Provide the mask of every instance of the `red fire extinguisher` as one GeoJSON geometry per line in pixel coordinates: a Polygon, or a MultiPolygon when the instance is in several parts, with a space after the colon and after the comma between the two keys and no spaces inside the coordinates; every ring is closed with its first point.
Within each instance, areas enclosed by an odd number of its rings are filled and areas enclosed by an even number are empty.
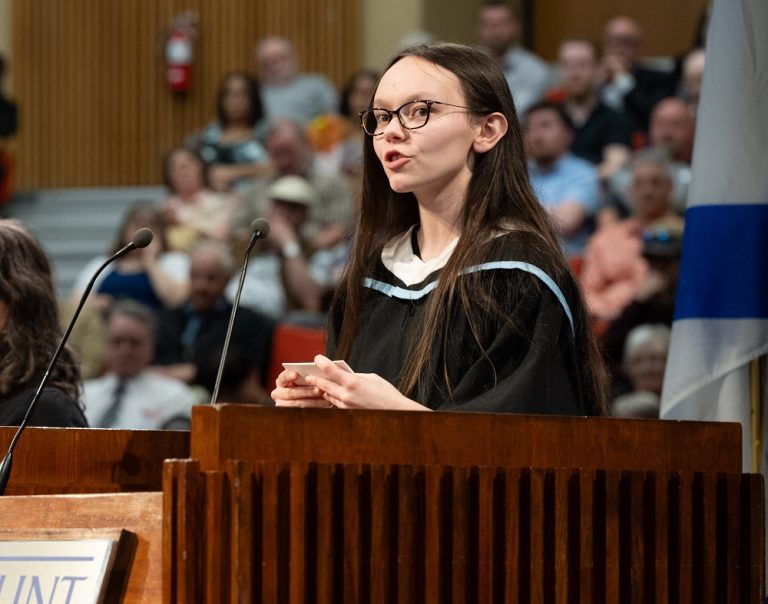
{"type": "Polygon", "coordinates": [[[196,14],[191,10],[175,17],[168,31],[165,42],[166,78],[172,92],[187,92],[190,88],[194,54],[193,47],[193,42],[195,35],[195,28],[196,14]]]}

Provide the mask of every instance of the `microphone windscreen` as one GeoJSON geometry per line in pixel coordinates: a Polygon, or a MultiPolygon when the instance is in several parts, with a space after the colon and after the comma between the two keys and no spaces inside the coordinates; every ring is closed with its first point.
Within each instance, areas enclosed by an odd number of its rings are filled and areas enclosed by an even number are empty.
{"type": "Polygon", "coordinates": [[[251,232],[259,232],[259,237],[264,238],[269,234],[270,226],[267,220],[263,218],[256,218],[251,224],[251,232]]]}
{"type": "Polygon", "coordinates": [[[132,241],[133,245],[137,248],[143,248],[149,245],[149,244],[153,239],[153,232],[148,228],[142,228],[137,230],[133,236],[132,241]]]}

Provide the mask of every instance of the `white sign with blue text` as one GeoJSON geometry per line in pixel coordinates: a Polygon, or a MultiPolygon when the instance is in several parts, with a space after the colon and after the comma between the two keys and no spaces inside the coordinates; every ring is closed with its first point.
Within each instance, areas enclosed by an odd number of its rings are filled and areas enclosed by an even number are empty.
{"type": "Polygon", "coordinates": [[[105,577],[113,559],[116,543],[111,540],[101,539],[97,540],[58,541],[0,541],[0,604],[83,604],[100,602],[106,585],[105,577]]]}

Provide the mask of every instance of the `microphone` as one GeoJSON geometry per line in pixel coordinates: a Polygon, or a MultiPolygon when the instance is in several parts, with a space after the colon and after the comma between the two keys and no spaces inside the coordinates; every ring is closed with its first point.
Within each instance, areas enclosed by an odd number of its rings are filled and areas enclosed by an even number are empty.
{"type": "Polygon", "coordinates": [[[36,407],[53,369],[61,354],[96,279],[106,266],[135,249],[143,248],[149,245],[153,238],[153,232],[147,228],[141,228],[135,232],[130,242],[101,264],[90,280],[80,299],[79,303],[36,391],[28,406],[26,413],[10,444],[7,452],[0,464],[0,497],[4,494],[11,472],[13,453],[19,439],[36,407]]]}
{"type": "Polygon", "coordinates": [[[248,261],[250,253],[257,240],[267,238],[270,228],[270,226],[267,220],[262,218],[257,218],[251,223],[250,227],[252,234],[244,255],[239,281],[228,324],[221,358],[218,369],[214,388],[210,402],[211,405],[215,404],[217,399],[223,372],[236,314],[239,304],[247,268],[248,261]]]}

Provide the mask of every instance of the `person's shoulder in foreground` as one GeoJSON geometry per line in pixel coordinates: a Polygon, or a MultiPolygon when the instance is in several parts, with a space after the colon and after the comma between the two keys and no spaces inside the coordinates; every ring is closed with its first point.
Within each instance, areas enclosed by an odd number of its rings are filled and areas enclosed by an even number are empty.
{"type": "MultiPolygon", "coordinates": [[[[88,427],[88,423],[78,402],[56,387],[47,387],[43,391],[29,422],[29,426],[62,427],[88,427]]],[[[32,398],[36,391],[35,387],[28,387],[17,393],[13,394],[3,401],[0,401],[0,425],[19,425],[25,415],[32,398]]]]}

